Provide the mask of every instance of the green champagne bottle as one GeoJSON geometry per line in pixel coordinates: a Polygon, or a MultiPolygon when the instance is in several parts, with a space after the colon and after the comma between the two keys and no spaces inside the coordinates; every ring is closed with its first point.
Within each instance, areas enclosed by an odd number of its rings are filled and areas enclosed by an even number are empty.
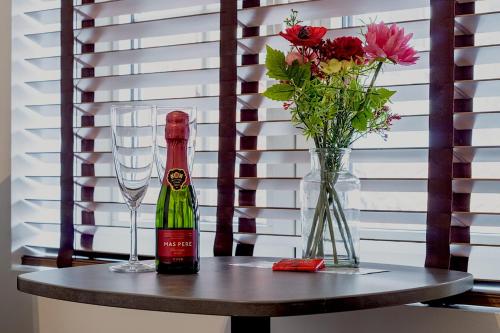
{"type": "Polygon", "coordinates": [[[158,273],[175,274],[184,274],[197,273],[200,267],[199,244],[200,237],[199,230],[199,215],[197,199],[195,190],[191,182],[187,160],[187,144],[189,136],[189,117],[187,113],[180,111],[171,111],[167,116],[165,131],[165,136],[167,143],[167,157],[166,168],[156,208],[156,269],[158,273]]]}

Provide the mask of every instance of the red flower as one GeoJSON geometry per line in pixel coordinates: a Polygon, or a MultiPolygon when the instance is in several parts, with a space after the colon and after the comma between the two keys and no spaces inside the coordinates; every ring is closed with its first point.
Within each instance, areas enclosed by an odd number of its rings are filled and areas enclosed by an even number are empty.
{"type": "Polygon", "coordinates": [[[341,37],[334,39],[332,44],[334,51],[336,59],[341,60],[355,60],[364,56],[364,52],[362,42],[358,37],[352,37],[341,37]]]}
{"type": "Polygon", "coordinates": [[[305,46],[310,47],[317,46],[321,41],[323,36],[326,34],[327,30],[325,27],[317,27],[307,26],[295,25],[286,29],[285,32],[280,32],[280,35],[289,41],[296,46],[305,46]]]}
{"type": "Polygon", "coordinates": [[[329,39],[321,43],[320,52],[322,56],[322,60],[326,61],[334,58],[338,60],[356,60],[360,58],[364,57],[365,53],[363,47],[362,42],[359,38],[347,36],[348,37],[339,37],[331,41],[329,39]]]}

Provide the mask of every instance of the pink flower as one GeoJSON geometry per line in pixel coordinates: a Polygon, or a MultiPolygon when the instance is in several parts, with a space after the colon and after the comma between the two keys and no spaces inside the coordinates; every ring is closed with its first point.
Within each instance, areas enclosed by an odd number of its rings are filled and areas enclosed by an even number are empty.
{"type": "Polygon", "coordinates": [[[291,52],[287,54],[285,61],[290,66],[292,65],[294,61],[297,61],[300,65],[308,61],[308,59],[298,52],[294,51],[291,52]]]}
{"type": "Polygon", "coordinates": [[[395,24],[393,24],[389,27],[382,22],[377,24],[373,23],[369,24],[365,33],[366,45],[364,49],[369,60],[377,60],[388,59],[396,64],[407,65],[413,65],[419,58],[416,52],[408,43],[414,34],[404,34],[404,28],[400,28],[395,24]]]}
{"type": "Polygon", "coordinates": [[[288,110],[292,104],[293,103],[285,102],[284,101],[283,106],[284,110],[288,110]]]}

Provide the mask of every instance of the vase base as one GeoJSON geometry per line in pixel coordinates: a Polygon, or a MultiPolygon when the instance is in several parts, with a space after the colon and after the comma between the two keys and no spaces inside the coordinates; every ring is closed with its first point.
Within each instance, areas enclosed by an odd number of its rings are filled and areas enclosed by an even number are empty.
{"type": "Polygon", "coordinates": [[[331,268],[334,267],[351,268],[355,268],[359,267],[359,258],[358,260],[350,258],[342,257],[338,257],[336,261],[333,257],[334,256],[331,257],[327,256],[329,257],[317,258],[319,257],[311,258],[304,257],[304,259],[323,259],[324,261],[325,267],[331,268]]]}
{"type": "Polygon", "coordinates": [[[338,260],[337,262],[332,259],[327,259],[325,258],[324,260],[325,266],[330,268],[334,267],[351,268],[355,268],[359,267],[359,262],[352,261],[346,260],[338,260]]]}

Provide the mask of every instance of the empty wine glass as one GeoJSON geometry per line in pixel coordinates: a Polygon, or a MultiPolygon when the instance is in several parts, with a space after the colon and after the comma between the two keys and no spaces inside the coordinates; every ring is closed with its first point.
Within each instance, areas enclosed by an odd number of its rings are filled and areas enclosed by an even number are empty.
{"type": "Polygon", "coordinates": [[[120,189],[123,197],[130,211],[131,218],[130,233],[130,257],[128,262],[111,266],[111,270],[117,272],[147,272],[154,271],[154,265],[139,262],[137,252],[137,212],[146,193],[149,183],[154,160],[154,154],[156,134],[156,108],[151,106],[143,106],[129,105],[127,106],[112,106],[111,111],[112,137],[113,160],[120,189]]]}
{"type": "Polygon", "coordinates": [[[165,172],[167,151],[166,153],[167,145],[165,135],[166,118],[167,114],[173,111],[181,111],[187,113],[189,117],[189,136],[187,148],[188,166],[191,175],[194,161],[195,147],[197,127],[197,112],[195,107],[168,107],[158,106],[156,115],[157,119],[156,142],[156,148],[155,152],[156,156],[156,165],[160,184],[162,183],[165,172]]]}

